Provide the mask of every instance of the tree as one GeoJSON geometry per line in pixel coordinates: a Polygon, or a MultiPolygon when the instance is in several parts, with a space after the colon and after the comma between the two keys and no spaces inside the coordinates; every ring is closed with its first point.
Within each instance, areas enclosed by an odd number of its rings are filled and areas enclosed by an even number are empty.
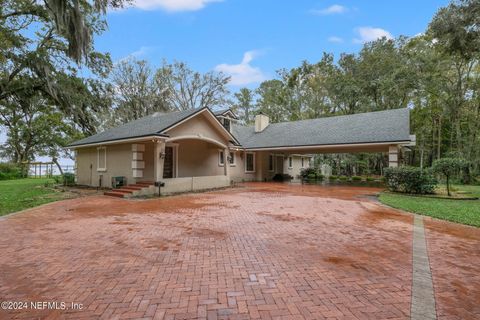
{"type": "Polygon", "coordinates": [[[278,122],[286,120],[287,117],[286,112],[286,95],[284,87],[282,81],[274,79],[276,80],[269,80],[262,82],[255,92],[258,96],[257,103],[257,111],[262,113],[268,116],[272,122],[278,122]]]}
{"type": "Polygon", "coordinates": [[[207,107],[211,108],[224,105],[227,101],[227,96],[229,93],[227,87],[230,77],[226,76],[222,73],[212,72],[201,74],[192,70],[183,62],[175,62],[169,65],[165,60],[162,66],[155,74],[155,81],[156,85],[165,95],[167,105],[174,110],[186,110],[207,107]]]}
{"type": "Polygon", "coordinates": [[[247,88],[241,88],[238,92],[234,94],[236,101],[233,105],[234,110],[239,116],[242,121],[246,124],[250,124],[252,121],[252,114],[254,110],[254,106],[253,102],[254,96],[254,92],[247,88]]]}
{"type": "Polygon", "coordinates": [[[143,60],[138,61],[132,58],[118,62],[114,67],[111,80],[113,88],[113,99],[115,111],[113,115],[112,125],[132,121],[158,111],[164,112],[171,109],[167,102],[167,89],[157,85],[154,76],[154,72],[148,63],[143,60]]]}
{"type": "Polygon", "coordinates": [[[72,119],[89,133],[93,132],[92,121],[92,112],[85,112],[85,103],[78,103],[75,91],[70,90],[73,84],[77,87],[83,85],[82,92],[90,91],[86,81],[70,81],[78,76],[74,64],[83,65],[91,70],[94,74],[105,76],[110,67],[110,56],[93,51],[93,35],[102,32],[106,26],[105,21],[101,19],[108,7],[121,7],[126,1],[120,0],[46,0],[42,1],[22,0],[1,0],[0,8],[0,104],[4,103],[8,104],[15,96],[31,96],[33,92],[42,94],[53,100],[60,108],[64,114],[72,119]]]}
{"type": "Polygon", "coordinates": [[[447,192],[448,196],[451,196],[450,187],[451,178],[458,173],[464,168],[465,164],[464,160],[457,158],[441,158],[443,159],[438,159],[433,162],[432,168],[434,172],[442,175],[446,178],[446,182],[447,192]]]}
{"type": "Polygon", "coordinates": [[[28,98],[23,97],[15,100],[6,106],[0,107],[0,125],[7,127],[7,139],[1,150],[5,157],[20,165],[34,159],[35,155],[45,156],[49,156],[56,165],[62,174],[62,170],[58,162],[58,158],[64,156],[68,156],[68,152],[64,149],[70,140],[79,138],[81,134],[72,121],[65,120],[62,112],[49,101],[38,95],[34,95],[28,98]]]}

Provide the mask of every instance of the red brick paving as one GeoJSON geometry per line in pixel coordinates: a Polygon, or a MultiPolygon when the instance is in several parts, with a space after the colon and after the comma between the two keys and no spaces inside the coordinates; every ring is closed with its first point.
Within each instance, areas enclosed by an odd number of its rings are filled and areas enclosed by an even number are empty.
{"type": "MultiPolygon", "coordinates": [[[[412,217],[378,205],[364,196],[379,191],[372,188],[330,187],[272,184],[248,184],[245,188],[149,200],[126,200],[100,196],[53,203],[0,221],[0,300],[23,301],[59,301],[83,303],[84,310],[0,311],[0,318],[151,319],[407,319],[410,312],[412,241],[412,217]]],[[[453,245],[463,248],[458,261],[454,252],[440,259],[432,258],[434,282],[437,293],[437,309],[446,317],[478,314],[479,273],[478,238],[468,239],[447,232],[452,224],[447,224],[446,231],[436,228],[433,233],[428,232],[429,250],[440,256],[453,245]],[[466,291],[461,295],[449,294],[449,286],[441,283],[449,274],[463,285],[466,291]]],[[[471,229],[475,237],[480,235],[479,229],[471,229]]]]}

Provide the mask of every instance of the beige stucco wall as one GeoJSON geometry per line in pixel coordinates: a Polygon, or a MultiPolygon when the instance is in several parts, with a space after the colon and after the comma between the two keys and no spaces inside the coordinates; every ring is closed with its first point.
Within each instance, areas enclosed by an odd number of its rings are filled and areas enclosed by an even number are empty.
{"type": "MultiPolygon", "coordinates": [[[[245,172],[245,157],[243,151],[238,151],[236,154],[236,166],[230,168],[230,176],[232,180],[237,182],[246,181],[270,181],[277,172],[279,172],[274,165],[274,171],[269,171],[269,154],[274,154],[266,151],[255,152],[255,172],[251,173],[245,172]]],[[[292,168],[288,168],[288,154],[286,154],[283,161],[283,173],[291,175],[296,179],[300,173],[302,167],[301,162],[302,156],[298,155],[292,155],[292,168]]],[[[305,168],[309,166],[309,158],[304,155],[304,166],[305,168]]],[[[277,161],[275,157],[273,161],[277,161]]]]}
{"type": "Polygon", "coordinates": [[[180,140],[178,146],[178,177],[188,177],[209,176],[224,175],[224,166],[219,166],[218,159],[218,153],[221,148],[211,143],[200,140],[180,140]]]}
{"type": "Polygon", "coordinates": [[[77,170],[76,174],[77,178],[77,184],[99,187],[100,176],[102,176],[102,187],[111,187],[111,178],[115,176],[126,176],[128,184],[134,181],[132,174],[132,155],[131,144],[118,144],[116,145],[110,145],[106,146],[106,171],[97,171],[97,147],[87,148],[81,148],[76,151],[76,164],[77,170]]]}
{"type": "Polygon", "coordinates": [[[171,129],[166,132],[171,138],[186,136],[199,136],[207,138],[212,139],[219,142],[224,145],[228,145],[228,139],[225,135],[221,133],[220,129],[210,123],[211,120],[205,114],[201,114],[197,116],[186,121],[171,129]]]}

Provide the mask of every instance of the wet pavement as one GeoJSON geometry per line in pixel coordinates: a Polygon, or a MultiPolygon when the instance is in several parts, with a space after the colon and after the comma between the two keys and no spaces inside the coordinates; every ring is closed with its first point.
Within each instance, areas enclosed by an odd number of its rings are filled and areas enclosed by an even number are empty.
{"type": "MultiPolygon", "coordinates": [[[[28,306],[22,310],[0,310],[0,319],[16,318],[157,319],[409,319],[411,311],[413,216],[378,204],[371,198],[381,189],[365,187],[303,185],[265,183],[251,183],[233,189],[147,200],[127,200],[101,196],[95,196],[57,202],[4,218],[0,220],[0,301],[27,302],[28,306]],[[46,307],[30,302],[57,302],[46,307]]],[[[425,234],[432,277],[437,318],[442,319],[480,319],[480,229],[424,218],[425,234]]]]}

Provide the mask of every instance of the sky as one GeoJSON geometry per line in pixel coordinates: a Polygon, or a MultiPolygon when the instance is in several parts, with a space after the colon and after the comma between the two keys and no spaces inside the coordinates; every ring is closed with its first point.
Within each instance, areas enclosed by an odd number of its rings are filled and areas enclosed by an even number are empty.
{"type": "MultiPolygon", "coordinates": [[[[439,8],[448,4],[448,0],[398,0],[394,1],[366,0],[311,1],[307,0],[288,1],[270,0],[136,0],[130,8],[112,11],[107,14],[108,30],[95,38],[95,50],[110,53],[114,62],[130,57],[147,60],[154,66],[159,66],[164,58],[169,62],[176,60],[185,62],[193,69],[200,72],[219,71],[231,76],[230,90],[235,91],[242,87],[256,88],[261,81],[274,78],[278,69],[296,67],[304,60],[314,63],[321,59],[323,52],[333,53],[337,59],[342,52],[353,53],[360,51],[363,43],[382,37],[414,36],[425,31],[431,18],[439,8]]],[[[0,144],[5,140],[5,134],[0,131],[0,144]]],[[[61,163],[70,164],[68,160],[63,159],[61,163]]]]}
{"type": "Polygon", "coordinates": [[[277,69],[297,67],[304,59],[313,62],[319,61],[324,51],[334,53],[336,58],[343,52],[358,52],[364,42],[374,40],[380,36],[395,37],[402,35],[413,36],[424,31],[434,13],[449,2],[444,0],[362,1],[347,0],[333,1],[320,0],[316,1],[239,0],[137,0],[132,8],[111,12],[107,16],[109,30],[96,38],[96,49],[111,52],[114,62],[129,56],[147,60],[153,65],[158,65],[165,59],[170,62],[176,59],[185,62],[195,70],[206,72],[211,70],[222,71],[232,77],[231,86],[232,92],[243,86],[254,88],[263,80],[275,77],[277,69]]]}

